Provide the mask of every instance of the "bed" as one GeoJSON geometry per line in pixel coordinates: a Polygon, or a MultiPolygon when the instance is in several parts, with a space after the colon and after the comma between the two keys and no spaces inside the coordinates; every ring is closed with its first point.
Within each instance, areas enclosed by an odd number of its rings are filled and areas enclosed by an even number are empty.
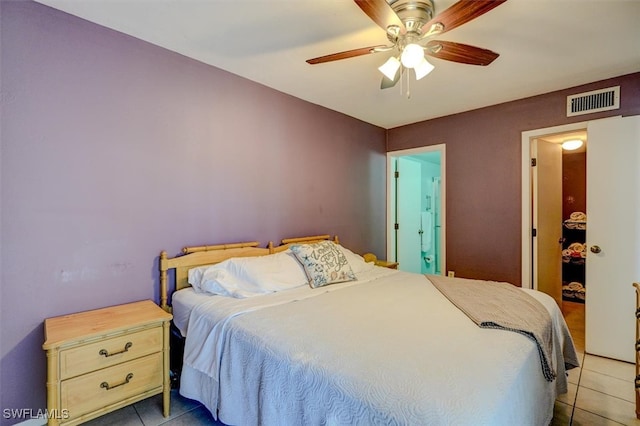
{"type": "Polygon", "coordinates": [[[221,422],[232,425],[334,424],[339,425],[405,424],[452,425],[549,425],[557,395],[567,391],[566,370],[578,366],[575,349],[565,322],[554,300],[545,294],[500,283],[485,283],[509,287],[541,310],[548,319],[546,338],[536,340],[530,334],[494,327],[479,327],[469,316],[468,308],[461,307],[439,286],[453,284],[450,288],[463,289],[468,284],[484,284],[467,280],[428,276],[379,267],[340,245],[338,239],[325,235],[282,240],[282,245],[261,247],[258,242],[239,243],[185,248],[182,255],[170,258],[163,251],[160,256],[161,306],[173,313],[175,326],[186,339],[179,390],[183,396],[200,401],[221,422]],[[322,271],[315,276],[318,246],[331,251],[349,273],[322,271]],[[176,277],[170,296],[168,276],[176,277]],[[547,351],[542,350],[539,340],[547,339],[547,351]]]}

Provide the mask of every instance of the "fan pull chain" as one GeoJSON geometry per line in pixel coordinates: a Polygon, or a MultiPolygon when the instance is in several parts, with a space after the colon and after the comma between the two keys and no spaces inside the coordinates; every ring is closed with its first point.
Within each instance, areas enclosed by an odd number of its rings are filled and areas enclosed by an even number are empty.
{"type": "Polygon", "coordinates": [[[409,72],[406,68],[402,67],[401,66],[400,72],[401,72],[400,76],[399,85],[401,97],[405,92],[405,84],[406,86],[406,93],[407,99],[411,99],[410,83],[409,72]]]}

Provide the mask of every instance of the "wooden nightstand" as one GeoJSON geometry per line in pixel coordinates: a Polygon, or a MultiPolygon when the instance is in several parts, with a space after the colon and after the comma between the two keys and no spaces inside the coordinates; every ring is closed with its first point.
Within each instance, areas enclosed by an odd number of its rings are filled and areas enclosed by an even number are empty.
{"type": "Polygon", "coordinates": [[[173,316],[149,300],[46,319],[44,323],[45,339],[43,347],[47,354],[47,408],[52,415],[47,425],[71,425],[81,423],[159,393],[163,393],[163,416],[168,417],[170,408],[169,357],[169,323],[173,316]]]}
{"type": "Polygon", "coordinates": [[[392,269],[397,269],[399,264],[398,262],[393,262],[382,260],[376,260],[375,263],[375,265],[385,267],[392,269]]]}
{"type": "Polygon", "coordinates": [[[398,262],[392,262],[383,260],[379,260],[375,254],[371,253],[367,253],[363,255],[363,257],[366,262],[372,262],[377,266],[386,267],[392,269],[398,269],[398,262]]]}

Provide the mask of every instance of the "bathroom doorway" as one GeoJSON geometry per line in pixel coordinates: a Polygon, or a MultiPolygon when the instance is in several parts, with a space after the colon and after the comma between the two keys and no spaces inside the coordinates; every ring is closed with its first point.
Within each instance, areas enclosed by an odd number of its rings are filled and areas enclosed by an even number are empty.
{"type": "Polygon", "coordinates": [[[427,274],[442,274],[445,268],[445,144],[387,153],[388,184],[387,193],[387,259],[399,262],[399,270],[427,274]]]}

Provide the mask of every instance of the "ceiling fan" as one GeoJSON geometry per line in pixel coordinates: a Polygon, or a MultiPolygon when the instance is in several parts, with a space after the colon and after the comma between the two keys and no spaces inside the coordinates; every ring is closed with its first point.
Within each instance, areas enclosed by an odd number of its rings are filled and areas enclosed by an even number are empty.
{"type": "Polygon", "coordinates": [[[317,64],[381,52],[396,51],[379,69],[384,75],[381,85],[381,89],[395,86],[406,69],[413,69],[418,81],[435,68],[425,59],[425,54],[436,58],[465,64],[487,66],[500,55],[489,50],[465,44],[432,39],[435,36],[440,35],[487,13],[507,0],[461,0],[434,17],[434,5],[432,0],[362,0],[354,0],[361,10],[386,31],[387,37],[392,44],[388,46],[382,45],[360,48],[327,55],[307,60],[308,64],[317,64]]]}

